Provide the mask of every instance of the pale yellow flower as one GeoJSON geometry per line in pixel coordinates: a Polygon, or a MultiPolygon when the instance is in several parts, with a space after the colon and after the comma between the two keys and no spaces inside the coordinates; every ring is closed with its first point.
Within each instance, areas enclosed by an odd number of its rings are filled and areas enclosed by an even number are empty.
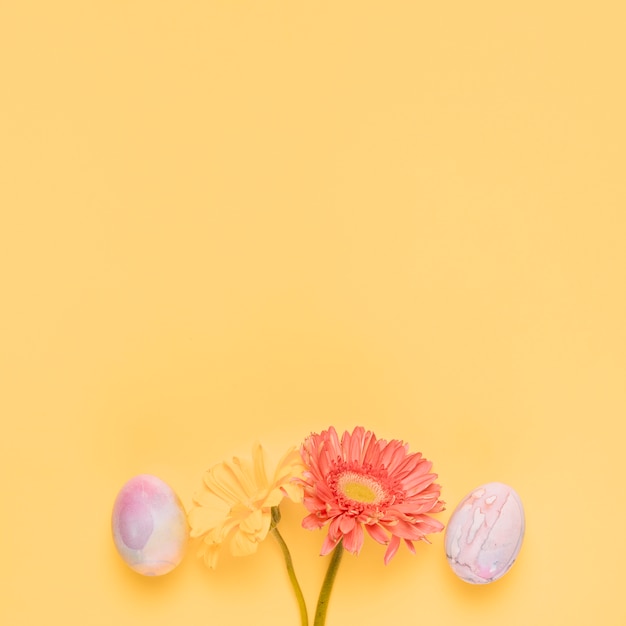
{"type": "Polygon", "coordinates": [[[303,465],[299,451],[295,448],[289,449],[279,462],[270,481],[266,471],[266,454],[258,442],[253,448],[252,460],[248,461],[237,458],[215,465],[205,473],[201,490],[194,495],[194,504],[188,516],[192,537],[202,537],[200,554],[208,567],[215,568],[220,548],[225,543],[234,556],[244,556],[256,552],[258,545],[269,533],[271,522],[271,508],[279,505],[285,495],[296,501],[302,501],[302,487],[293,479],[302,477],[303,465]]]}

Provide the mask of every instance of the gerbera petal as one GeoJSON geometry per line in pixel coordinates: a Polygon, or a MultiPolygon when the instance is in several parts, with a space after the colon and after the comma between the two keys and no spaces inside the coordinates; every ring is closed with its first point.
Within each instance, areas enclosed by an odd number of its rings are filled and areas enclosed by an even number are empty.
{"type": "Polygon", "coordinates": [[[420,525],[420,529],[423,534],[428,534],[442,531],[444,527],[443,523],[437,520],[425,515],[420,515],[418,521],[420,525]]]}
{"type": "Polygon", "coordinates": [[[232,462],[228,465],[245,492],[249,497],[253,498],[268,485],[266,484],[260,485],[255,482],[254,471],[251,463],[243,460],[237,457],[233,457],[232,462]]]}
{"type": "Polygon", "coordinates": [[[197,506],[192,508],[188,514],[188,520],[190,527],[190,536],[197,537],[206,533],[210,530],[221,524],[228,514],[229,507],[216,506],[212,503],[205,506],[197,506]]]}
{"type": "Polygon", "coordinates": [[[198,555],[202,557],[207,567],[215,569],[218,560],[219,550],[219,546],[215,544],[213,545],[207,545],[203,544],[203,546],[198,555]]]}
{"type": "Polygon", "coordinates": [[[277,487],[269,492],[265,498],[260,501],[260,505],[266,508],[270,508],[274,506],[278,506],[284,497],[285,494],[282,488],[277,487]]]}
{"type": "Polygon", "coordinates": [[[325,539],[322,546],[320,553],[321,556],[325,556],[333,550],[337,544],[339,540],[339,538],[333,540],[329,533],[325,539]]]}
{"type": "Polygon", "coordinates": [[[265,514],[261,509],[255,509],[240,522],[240,529],[247,534],[255,534],[260,533],[267,521],[267,526],[269,527],[270,518],[269,514],[265,514]]]}
{"type": "Polygon", "coordinates": [[[396,553],[400,545],[400,538],[394,535],[391,538],[384,556],[384,562],[386,566],[396,553]]]}
{"type": "Polygon", "coordinates": [[[375,448],[376,441],[376,437],[372,431],[367,431],[363,436],[362,440],[360,457],[358,460],[361,466],[372,454],[372,452],[375,448]]]}
{"type": "Polygon", "coordinates": [[[361,427],[356,427],[351,435],[347,430],[344,434],[345,441],[342,441],[345,455],[344,459],[350,462],[360,462],[363,441],[364,429],[361,427]]]}
{"type": "Polygon", "coordinates": [[[447,504],[443,501],[436,501],[430,510],[431,513],[437,513],[442,511],[445,510],[445,504],[447,504]]]}
{"type": "Polygon", "coordinates": [[[215,466],[206,472],[204,476],[204,481],[206,488],[220,498],[231,504],[244,501],[249,498],[250,494],[244,487],[231,466],[224,462],[215,466]]]}
{"type": "Polygon", "coordinates": [[[341,527],[341,523],[342,519],[340,515],[339,517],[332,518],[329,528],[328,534],[332,539],[335,544],[342,536],[341,527]]]}
{"type": "Polygon", "coordinates": [[[252,536],[245,533],[240,530],[236,530],[230,542],[230,549],[233,556],[247,556],[256,552],[258,547],[258,543],[252,536]]]}
{"type": "Polygon", "coordinates": [[[347,551],[354,554],[358,554],[362,547],[364,539],[364,533],[361,524],[355,524],[351,531],[344,535],[343,540],[343,544],[347,551]]]}
{"type": "Polygon", "coordinates": [[[304,467],[300,453],[295,448],[291,448],[287,452],[280,460],[277,465],[272,483],[276,484],[291,480],[295,477],[299,477],[304,469],[304,467]]]}
{"type": "Polygon", "coordinates": [[[330,449],[330,451],[333,456],[337,455],[341,453],[341,447],[338,435],[334,427],[331,426],[328,430],[328,438],[324,438],[324,432],[321,437],[323,442],[328,442],[330,449]]]}
{"type": "Polygon", "coordinates": [[[438,475],[434,474],[427,474],[422,475],[410,476],[403,480],[403,487],[407,492],[412,494],[420,492],[435,481],[438,475]]]}
{"type": "Polygon", "coordinates": [[[316,530],[322,527],[326,524],[327,520],[326,518],[320,518],[314,514],[310,514],[302,520],[302,524],[303,528],[310,530],[316,530]]]}
{"type": "Polygon", "coordinates": [[[254,480],[256,487],[268,487],[268,481],[265,466],[265,455],[262,446],[257,442],[253,448],[253,462],[254,480]]]}
{"type": "Polygon", "coordinates": [[[393,526],[390,527],[391,532],[396,536],[400,538],[414,540],[419,540],[424,533],[419,530],[416,526],[401,519],[394,520],[393,526]]]}
{"type": "Polygon", "coordinates": [[[305,491],[303,503],[307,509],[311,512],[321,512],[326,510],[327,506],[323,499],[320,498],[316,495],[307,495],[305,491]]]}
{"type": "Polygon", "coordinates": [[[426,473],[430,468],[431,464],[421,458],[421,453],[414,453],[406,456],[399,464],[396,470],[397,474],[403,476],[416,472],[417,468],[421,468],[419,473],[426,473]]]}
{"type": "Polygon", "coordinates": [[[357,525],[353,516],[348,515],[344,515],[339,518],[339,529],[341,533],[346,534],[352,532],[356,525],[357,525]]]}
{"type": "Polygon", "coordinates": [[[421,501],[408,500],[402,503],[393,505],[393,509],[399,516],[403,515],[416,516],[430,512],[440,512],[433,509],[434,503],[428,500],[421,501]]]}
{"type": "Polygon", "coordinates": [[[365,527],[367,531],[374,540],[381,544],[386,545],[389,543],[389,537],[382,527],[377,524],[367,524],[365,527]]]}
{"type": "Polygon", "coordinates": [[[392,440],[387,446],[384,456],[386,460],[385,465],[390,474],[396,472],[398,466],[404,459],[407,453],[407,448],[400,441],[392,440]]]}
{"type": "Polygon", "coordinates": [[[281,485],[280,489],[284,496],[289,498],[295,502],[301,502],[303,498],[303,489],[302,485],[295,482],[290,482],[285,484],[281,485]]]}

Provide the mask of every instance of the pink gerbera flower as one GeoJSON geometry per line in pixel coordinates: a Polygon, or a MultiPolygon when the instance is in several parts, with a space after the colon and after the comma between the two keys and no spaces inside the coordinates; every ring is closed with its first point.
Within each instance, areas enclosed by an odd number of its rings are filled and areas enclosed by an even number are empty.
{"type": "Polygon", "coordinates": [[[408,445],[397,440],[385,441],[357,426],[350,435],[346,430],[340,440],[335,429],[331,427],[320,434],[311,434],[303,443],[301,453],[305,465],[304,480],[304,503],[310,514],[301,522],[305,529],[318,529],[329,523],[329,528],[321,552],[322,556],[330,553],[341,539],[348,552],[359,554],[364,540],[363,526],[375,541],[388,546],[384,558],[386,565],[395,554],[403,538],[410,551],[415,552],[413,541],[427,540],[426,534],[443,530],[443,524],[427,515],[444,510],[444,502],[440,500],[440,486],[433,482],[438,476],[430,472],[432,464],[419,453],[408,453],[408,445]]]}

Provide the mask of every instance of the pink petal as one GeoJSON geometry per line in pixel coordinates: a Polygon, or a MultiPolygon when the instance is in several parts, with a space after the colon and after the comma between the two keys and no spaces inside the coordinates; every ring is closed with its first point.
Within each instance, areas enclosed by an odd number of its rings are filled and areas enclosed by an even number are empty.
{"type": "Polygon", "coordinates": [[[384,557],[384,562],[386,566],[396,553],[400,545],[400,538],[394,535],[393,534],[390,541],[384,557]]]}
{"type": "Polygon", "coordinates": [[[406,455],[406,449],[397,440],[393,440],[386,445],[382,455],[382,462],[391,474],[395,472],[399,463],[403,460],[406,455]]]}
{"type": "Polygon", "coordinates": [[[419,540],[424,533],[414,525],[410,523],[403,520],[398,520],[394,526],[392,531],[394,535],[404,539],[415,540],[419,540]]]}
{"type": "MultiPolygon", "coordinates": [[[[418,452],[407,456],[399,465],[396,470],[397,473],[403,475],[407,475],[415,472],[421,460],[421,456],[418,452]]],[[[424,473],[421,470],[418,474],[424,473]]]]}
{"type": "Polygon", "coordinates": [[[368,532],[373,539],[379,543],[385,545],[389,544],[389,538],[387,534],[382,527],[377,524],[369,524],[365,526],[365,527],[368,532]]]}
{"type": "Polygon", "coordinates": [[[409,494],[415,494],[425,489],[425,488],[436,480],[437,476],[436,474],[431,474],[417,475],[418,474],[405,478],[402,482],[403,487],[409,494]]]}
{"type": "Polygon", "coordinates": [[[360,463],[364,431],[364,427],[356,427],[353,431],[352,435],[345,433],[346,439],[346,448],[347,456],[346,460],[360,463]]]}
{"type": "Polygon", "coordinates": [[[408,500],[399,504],[395,504],[387,510],[387,515],[391,517],[396,512],[400,518],[403,515],[415,517],[430,512],[438,512],[433,510],[433,502],[427,501],[429,500],[423,501],[419,500],[408,500]]]}
{"type": "Polygon", "coordinates": [[[344,536],[343,540],[344,544],[343,544],[347,551],[354,554],[358,554],[362,547],[364,540],[364,535],[362,527],[360,524],[355,524],[353,530],[344,536]]]}
{"type": "Polygon", "coordinates": [[[308,530],[316,530],[320,528],[326,524],[326,519],[319,518],[316,514],[311,514],[307,516],[302,520],[302,527],[308,530]]]}
{"type": "Polygon", "coordinates": [[[331,539],[330,535],[327,535],[324,541],[320,554],[322,557],[328,554],[334,549],[338,542],[340,538],[334,539],[336,540],[331,539]]]}
{"type": "Polygon", "coordinates": [[[330,458],[328,454],[324,452],[320,452],[319,456],[317,457],[318,463],[316,467],[317,471],[317,476],[319,480],[322,480],[322,477],[328,474],[332,467],[332,458],[330,458]]]}
{"type": "Polygon", "coordinates": [[[375,450],[376,438],[373,432],[367,431],[364,436],[361,447],[361,454],[358,462],[362,465],[366,460],[371,458],[373,451],[375,450]]]}
{"type": "Polygon", "coordinates": [[[406,456],[407,452],[406,446],[401,446],[399,442],[395,442],[397,445],[393,451],[393,454],[389,462],[388,466],[388,470],[395,473],[399,464],[403,461],[406,456]]]}
{"type": "Polygon", "coordinates": [[[423,515],[417,521],[419,524],[420,530],[423,534],[427,534],[442,531],[444,527],[443,523],[430,517],[423,515]]]}
{"type": "Polygon", "coordinates": [[[333,457],[339,456],[341,452],[341,447],[337,433],[334,427],[331,426],[327,432],[327,440],[330,446],[331,454],[332,458],[333,457]]]}
{"type": "Polygon", "coordinates": [[[335,544],[342,535],[341,531],[340,526],[342,519],[342,517],[336,517],[332,519],[332,520],[329,526],[328,534],[332,539],[335,544]]]}
{"type": "Polygon", "coordinates": [[[356,523],[354,517],[350,515],[342,515],[340,519],[339,526],[340,531],[344,534],[352,532],[357,524],[356,523]]]}

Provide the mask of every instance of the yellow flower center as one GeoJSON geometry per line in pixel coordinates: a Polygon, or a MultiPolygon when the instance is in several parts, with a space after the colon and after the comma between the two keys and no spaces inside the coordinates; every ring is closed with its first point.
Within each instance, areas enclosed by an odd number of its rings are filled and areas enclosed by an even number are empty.
{"type": "Polygon", "coordinates": [[[337,485],[343,495],[353,501],[365,504],[376,504],[383,500],[385,496],[385,492],[382,486],[373,478],[356,473],[349,470],[340,476],[337,485]]]}

